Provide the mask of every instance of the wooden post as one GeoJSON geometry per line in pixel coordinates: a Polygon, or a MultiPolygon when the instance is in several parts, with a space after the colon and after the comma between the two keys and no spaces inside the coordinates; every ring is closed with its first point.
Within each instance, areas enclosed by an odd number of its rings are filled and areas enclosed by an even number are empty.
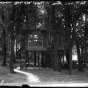
{"type": "Polygon", "coordinates": [[[25,69],[27,69],[27,64],[28,60],[27,56],[27,52],[26,49],[24,55],[25,53],[24,57],[25,55],[24,59],[25,57],[25,69]]]}
{"type": "Polygon", "coordinates": [[[26,57],[27,61],[26,62],[27,66],[29,66],[29,53],[30,52],[26,51],[26,57]]]}
{"type": "Polygon", "coordinates": [[[36,52],[34,52],[34,66],[36,66],[36,52]]]}
{"type": "Polygon", "coordinates": [[[45,69],[47,64],[46,61],[47,58],[46,57],[47,54],[48,53],[44,52],[44,59],[43,57],[44,61],[43,59],[44,67],[45,69]]]}
{"type": "Polygon", "coordinates": [[[27,53],[28,57],[28,67],[29,65],[29,52],[27,53]]]}
{"type": "Polygon", "coordinates": [[[44,52],[40,53],[42,54],[41,62],[41,66],[44,67],[44,60],[43,62],[44,58],[44,52]]]}
{"type": "Polygon", "coordinates": [[[38,67],[40,65],[39,62],[40,56],[39,58],[40,53],[38,51],[38,67]]]}
{"type": "Polygon", "coordinates": [[[51,56],[52,66],[53,69],[53,56],[51,52],[51,56]]]}

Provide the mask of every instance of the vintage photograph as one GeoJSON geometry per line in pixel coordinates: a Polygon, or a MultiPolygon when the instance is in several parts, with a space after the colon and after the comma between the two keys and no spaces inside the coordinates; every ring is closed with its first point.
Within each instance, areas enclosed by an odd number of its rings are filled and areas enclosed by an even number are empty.
{"type": "Polygon", "coordinates": [[[32,87],[88,87],[88,35],[88,1],[63,1],[65,2],[51,0],[53,1],[12,1],[6,2],[4,1],[0,1],[0,86],[22,86],[26,85],[32,87]]]}

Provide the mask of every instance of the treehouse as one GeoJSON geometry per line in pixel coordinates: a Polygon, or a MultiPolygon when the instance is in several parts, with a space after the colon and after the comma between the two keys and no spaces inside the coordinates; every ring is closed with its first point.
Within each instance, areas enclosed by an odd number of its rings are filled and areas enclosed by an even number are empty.
{"type": "MultiPolygon", "coordinates": [[[[36,65],[37,61],[39,65],[39,59],[40,53],[42,57],[43,55],[47,49],[48,45],[48,32],[45,30],[40,30],[36,29],[38,30],[34,30],[30,29],[32,30],[25,30],[27,31],[23,32],[22,45],[22,49],[25,50],[26,50],[28,58],[26,58],[26,59],[29,65],[30,60],[31,58],[34,62],[33,61],[34,65],[36,65]],[[36,57],[38,57],[38,62],[36,59],[36,57]]],[[[42,64],[42,61],[41,62],[42,64]]]]}
{"type": "MultiPolygon", "coordinates": [[[[53,37],[52,33],[50,34],[48,30],[42,29],[35,29],[37,30],[33,29],[29,29],[31,30],[27,30],[23,32],[22,31],[22,35],[23,37],[21,43],[22,41],[22,46],[21,46],[24,51],[25,49],[26,53],[26,57],[25,55],[26,58],[25,59],[27,64],[29,65],[30,64],[30,60],[33,60],[34,66],[36,66],[36,64],[43,66],[42,67],[46,66],[44,65],[50,61],[49,59],[51,58],[51,63],[54,61],[52,61],[54,57],[53,55],[54,55],[53,37]],[[40,58],[41,56],[41,60],[40,58]]],[[[60,47],[58,47],[59,52],[60,51],[63,51],[64,49],[60,47]]],[[[22,54],[23,56],[23,53],[22,54]]]]}

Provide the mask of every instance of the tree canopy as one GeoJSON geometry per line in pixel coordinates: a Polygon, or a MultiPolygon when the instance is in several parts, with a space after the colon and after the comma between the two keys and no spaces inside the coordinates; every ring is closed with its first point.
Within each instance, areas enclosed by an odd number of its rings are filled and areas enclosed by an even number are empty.
{"type": "MultiPolygon", "coordinates": [[[[44,23],[47,26],[45,27],[48,31],[49,27],[53,32],[52,27],[52,6],[55,5],[55,27],[57,31],[62,31],[62,36],[63,34],[64,38],[68,38],[64,40],[68,40],[75,41],[75,39],[76,39],[80,40],[80,36],[83,36],[84,34],[84,29],[87,33],[87,22],[88,20],[86,18],[88,17],[87,13],[88,15],[88,9],[87,11],[88,7],[88,2],[79,2],[73,1],[69,2],[69,1],[63,4],[59,2],[45,2],[47,1],[37,2],[32,1],[28,2],[14,2],[4,3],[0,3],[1,9],[0,7],[1,11],[1,13],[0,11],[2,17],[1,17],[4,22],[6,22],[8,32],[13,31],[14,27],[16,28],[17,33],[21,31],[24,24],[26,25],[24,26],[26,26],[28,30],[36,28],[35,27],[35,19],[36,21],[36,27],[40,27],[40,26],[42,27],[44,23]],[[69,37],[73,36],[72,37],[72,38],[69,37]],[[45,23],[44,21],[45,18],[45,23]]],[[[68,42],[70,41],[65,41],[68,42]]]]}

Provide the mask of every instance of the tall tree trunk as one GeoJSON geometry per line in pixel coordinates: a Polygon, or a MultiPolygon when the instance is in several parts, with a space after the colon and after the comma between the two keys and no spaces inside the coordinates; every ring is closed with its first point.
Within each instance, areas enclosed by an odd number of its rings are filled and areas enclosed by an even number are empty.
{"type": "Polygon", "coordinates": [[[78,71],[80,67],[80,51],[79,44],[76,44],[77,49],[77,53],[78,61],[78,71]]]}
{"type": "Polygon", "coordinates": [[[83,48],[81,44],[81,53],[79,61],[79,66],[78,71],[83,71],[83,48]]]}
{"type": "Polygon", "coordinates": [[[66,56],[67,64],[67,68],[69,68],[69,49],[66,49],[66,56]]]}
{"type": "Polygon", "coordinates": [[[64,66],[64,51],[63,53],[63,68],[64,66]]]}
{"type": "Polygon", "coordinates": [[[58,56],[58,51],[57,40],[57,36],[55,32],[54,35],[54,70],[56,71],[60,70],[58,71],[61,71],[60,66],[60,58],[58,56]],[[59,59],[58,60],[58,58],[59,58],[59,59]]]}
{"type": "Polygon", "coordinates": [[[78,60],[78,65],[79,63],[78,67],[78,71],[83,71],[82,64],[82,57],[80,51],[80,45],[76,43],[77,50],[78,60]]]}
{"type": "Polygon", "coordinates": [[[14,58],[13,62],[16,63],[16,59],[15,54],[14,52],[14,58]]]}
{"type": "MultiPolygon", "coordinates": [[[[55,19],[55,5],[52,5],[52,27],[54,32],[53,36],[54,46],[54,70],[56,71],[60,70],[58,71],[61,71],[60,66],[60,59],[58,59],[59,57],[58,56],[58,52],[57,39],[56,29],[55,22],[56,22],[55,19]]],[[[53,2],[52,1],[52,3],[53,3],[53,2]]]]}
{"type": "Polygon", "coordinates": [[[48,59],[50,58],[47,58],[47,54],[49,53],[45,52],[44,53],[44,68],[46,68],[48,64],[48,59]]]}
{"type": "Polygon", "coordinates": [[[6,39],[5,34],[5,30],[3,28],[3,43],[4,41],[3,48],[3,66],[6,66],[6,39]]]}
{"type": "Polygon", "coordinates": [[[14,38],[12,34],[11,37],[11,52],[10,65],[10,73],[14,73],[13,61],[14,59],[14,38]]]}
{"type": "Polygon", "coordinates": [[[86,54],[86,45],[85,43],[84,52],[84,70],[86,67],[86,57],[87,59],[86,54]]]}
{"type": "Polygon", "coordinates": [[[84,55],[83,48],[84,50],[83,46],[81,46],[81,50],[82,50],[81,54],[82,58],[82,64],[83,66],[84,55]]]}
{"type": "MultiPolygon", "coordinates": [[[[16,55],[14,51],[14,63],[16,63],[16,55]]],[[[15,41],[14,40],[14,45],[15,45],[15,41]]],[[[15,46],[14,46],[14,47],[15,47],[15,46]]]]}
{"type": "Polygon", "coordinates": [[[17,38],[16,40],[16,60],[17,58],[17,38]]]}
{"type": "Polygon", "coordinates": [[[73,73],[72,72],[72,45],[69,49],[69,74],[73,73]]]}

